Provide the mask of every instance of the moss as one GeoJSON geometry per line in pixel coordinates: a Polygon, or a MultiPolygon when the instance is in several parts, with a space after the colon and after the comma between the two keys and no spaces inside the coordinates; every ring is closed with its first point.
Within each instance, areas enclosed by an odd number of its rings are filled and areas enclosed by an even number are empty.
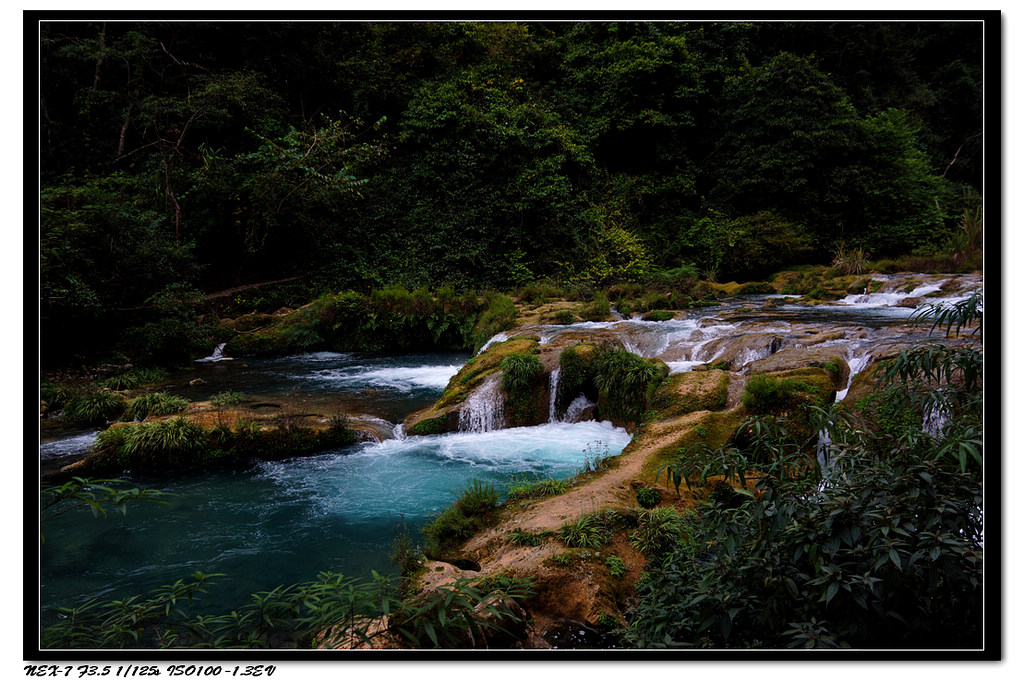
{"type": "Polygon", "coordinates": [[[696,372],[687,372],[671,375],[658,391],[652,403],[651,418],[661,420],[676,418],[684,414],[699,411],[716,411],[724,408],[728,399],[729,374],[721,369],[696,372]]]}
{"type": "Polygon", "coordinates": [[[448,428],[448,420],[447,416],[440,416],[435,418],[425,419],[417,422],[409,428],[408,434],[419,436],[432,435],[447,432],[448,428]]]}
{"type": "Polygon", "coordinates": [[[824,369],[813,367],[808,367],[769,374],[757,374],[749,378],[741,400],[747,410],[756,414],[774,414],[779,415],[787,413],[804,403],[823,405],[829,402],[835,391],[832,376],[824,369]]]}
{"type": "Polygon", "coordinates": [[[675,318],[675,313],[670,310],[654,310],[643,315],[643,321],[654,321],[658,322],[665,321],[675,318]]]}
{"type": "MultiPolygon", "coordinates": [[[[674,439],[654,452],[643,465],[645,473],[650,474],[663,464],[675,460],[679,451],[695,444],[701,443],[713,449],[724,447],[732,440],[746,416],[742,409],[735,409],[725,412],[707,412],[698,418],[690,419],[681,424],[674,439]],[[696,428],[702,428],[699,433],[696,428]]],[[[636,445],[642,447],[643,443],[642,438],[636,445]]],[[[659,431],[659,437],[664,437],[664,431],[659,431]]]]}

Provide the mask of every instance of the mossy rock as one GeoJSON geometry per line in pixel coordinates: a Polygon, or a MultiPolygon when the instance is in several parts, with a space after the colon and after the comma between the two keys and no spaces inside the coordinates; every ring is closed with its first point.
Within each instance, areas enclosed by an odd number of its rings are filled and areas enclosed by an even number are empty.
{"type": "Polygon", "coordinates": [[[792,345],[782,349],[778,352],[750,363],[749,368],[751,375],[762,373],[776,374],[790,372],[810,368],[822,369],[828,373],[831,379],[833,389],[838,390],[845,387],[849,376],[849,367],[846,360],[844,351],[840,346],[808,347],[798,347],[792,345]]]}
{"type": "MultiPolygon", "coordinates": [[[[661,465],[675,460],[680,451],[697,444],[702,444],[714,449],[725,447],[733,438],[747,415],[741,407],[727,411],[709,412],[694,412],[681,418],[678,428],[669,442],[656,450],[647,460],[644,466],[645,472],[651,473],[661,465]]],[[[644,441],[650,437],[664,438],[667,432],[663,429],[655,432],[651,435],[644,433],[634,440],[637,447],[643,447],[644,441]]]]}
{"type": "Polygon", "coordinates": [[[668,310],[653,310],[643,315],[642,319],[645,321],[655,321],[657,322],[670,320],[675,318],[675,312],[668,310]]]}
{"type": "Polygon", "coordinates": [[[652,420],[665,420],[675,418],[685,414],[697,411],[717,411],[726,407],[730,377],[726,371],[713,369],[696,372],[687,372],[671,375],[658,391],[652,403],[652,420]]]}

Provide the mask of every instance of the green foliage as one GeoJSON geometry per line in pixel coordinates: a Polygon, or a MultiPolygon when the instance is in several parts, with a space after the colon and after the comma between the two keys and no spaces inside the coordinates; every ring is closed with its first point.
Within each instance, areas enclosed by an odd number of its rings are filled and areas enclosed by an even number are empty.
{"type": "Polygon", "coordinates": [[[441,416],[431,419],[426,419],[418,422],[409,428],[409,434],[418,436],[425,435],[430,435],[445,432],[447,428],[447,417],[441,416]]]}
{"type": "MultiPolygon", "coordinates": [[[[145,501],[156,503],[167,503],[161,499],[169,494],[160,490],[129,488],[122,480],[97,480],[74,477],[59,486],[44,486],[40,493],[40,525],[45,525],[49,520],[79,508],[89,507],[94,517],[107,516],[107,507],[111,506],[125,516],[128,502],[145,501]]],[[[41,534],[41,541],[45,541],[45,537],[41,534]]]]}
{"type": "Polygon", "coordinates": [[[511,353],[502,358],[500,366],[502,372],[501,387],[510,396],[518,396],[529,391],[536,386],[544,371],[543,363],[536,355],[523,353],[511,353]]]}
{"type": "Polygon", "coordinates": [[[121,415],[125,409],[126,403],[124,397],[117,393],[102,389],[95,391],[89,390],[74,395],[67,400],[62,413],[63,417],[80,426],[101,425],[108,421],[121,415]]]}
{"type": "Polygon", "coordinates": [[[863,248],[859,248],[847,247],[845,243],[840,242],[837,247],[832,262],[832,267],[835,271],[837,275],[859,275],[864,273],[868,269],[867,264],[867,258],[863,248]]]}
{"type": "Polygon", "coordinates": [[[638,526],[630,536],[630,543],[635,549],[651,559],[658,557],[671,549],[679,539],[684,530],[683,516],[675,509],[670,507],[643,509],[638,516],[638,526]]]}
{"type": "Polygon", "coordinates": [[[667,368],[662,364],[642,358],[621,348],[601,346],[595,354],[593,384],[597,391],[599,409],[606,418],[639,421],[650,403],[654,392],[668,374],[667,368]]]}
{"type": "MultiPolygon", "coordinates": [[[[662,467],[676,484],[721,475],[726,482],[738,478],[741,488],[700,508],[701,520],[687,545],[669,553],[638,589],[640,604],[633,614],[628,640],[641,647],[686,646],[744,647],[975,648],[982,646],[983,576],[982,456],[980,434],[981,356],[973,346],[924,343],[891,360],[878,371],[879,387],[889,392],[878,400],[880,414],[890,413],[906,419],[891,429],[877,413],[862,421],[838,407],[810,409],[814,428],[827,430],[830,442],[824,450],[825,471],[816,466],[812,444],[774,418],[762,417],[742,425],[735,446],[716,450],[700,446],[682,453],[677,461],[662,467]],[[952,426],[925,434],[921,405],[944,405],[956,411],[952,426]]],[[[947,311],[942,323],[963,327],[977,316],[979,299],[947,311]]],[[[943,311],[930,308],[924,317],[939,318],[943,311]]]]}
{"type": "Polygon", "coordinates": [[[561,526],[557,533],[558,539],[567,546],[573,548],[596,549],[606,544],[610,539],[614,524],[617,519],[615,512],[610,510],[603,512],[596,512],[584,514],[574,521],[568,521],[561,526]]]}
{"type": "Polygon", "coordinates": [[[643,321],[657,321],[655,322],[666,321],[675,318],[675,312],[668,310],[655,310],[645,314],[643,317],[643,321]]]}
{"type": "Polygon", "coordinates": [[[391,548],[390,559],[393,564],[398,566],[403,577],[410,577],[416,573],[422,565],[424,561],[422,550],[414,541],[413,537],[403,519],[400,523],[396,524],[394,529],[395,533],[391,548]]]}
{"type": "Polygon", "coordinates": [[[169,376],[167,371],[157,368],[140,368],[133,369],[104,378],[97,382],[100,386],[115,390],[129,390],[137,388],[143,385],[157,383],[166,380],[169,376]]]}
{"type": "Polygon", "coordinates": [[[514,303],[508,296],[497,293],[485,293],[486,307],[477,320],[473,328],[473,351],[477,351],[492,337],[498,333],[514,326],[517,313],[514,303]]]}
{"type": "Polygon", "coordinates": [[[312,581],[259,592],[227,614],[197,614],[191,605],[225,576],[194,573],[190,579],[163,586],[147,595],[105,602],[94,600],[73,608],[62,608],[56,621],[42,630],[42,645],[47,648],[189,648],[242,649],[350,645],[373,641],[373,637],[391,636],[411,648],[462,647],[467,641],[486,640],[488,635],[505,635],[522,621],[511,603],[532,594],[532,582],[507,578],[480,580],[462,579],[424,594],[401,600],[389,578],[373,573],[373,580],[359,580],[324,571],[312,581]],[[372,631],[371,626],[380,616],[388,616],[388,627],[372,631]]]}
{"type": "Polygon", "coordinates": [[[241,392],[235,391],[223,391],[215,395],[211,396],[210,401],[211,405],[218,409],[239,404],[244,396],[241,392]]]}
{"type": "Polygon", "coordinates": [[[162,469],[193,465],[202,462],[209,447],[206,429],[181,416],[164,420],[141,423],[135,426],[115,452],[119,461],[125,468],[162,469]]]}
{"type": "Polygon", "coordinates": [[[541,385],[544,374],[543,362],[535,355],[524,353],[509,353],[500,360],[501,378],[501,386],[506,396],[506,408],[509,412],[513,423],[517,425],[527,423],[534,419],[540,406],[538,389],[541,385]]]}
{"type": "Polygon", "coordinates": [[[143,420],[149,416],[160,416],[174,414],[185,410],[188,406],[188,400],[178,396],[159,392],[155,393],[148,393],[135,398],[130,401],[122,417],[125,421],[143,420]]]}
{"type": "Polygon", "coordinates": [[[548,536],[549,532],[545,531],[535,533],[524,530],[517,529],[506,533],[507,541],[514,546],[539,546],[544,540],[548,536]]]}
{"type": "Polygon", "coordinates": [[[624,576],[628,573],[628,569],[623,561],[620,557],[613,555],[606,557],[605,564],[609,571],[609,573],[612,577],[617,578],[624,576]]]}
{"type": "Polygon", "coordinates": [[[458,492],[456,501],[433,518],[422,530],[426,538],[424,553],[429,559],[442,559],[457,543],[470,537],[485,524],[490,514],[496,507],[501,496],[493,484],[484,482],[473,478],[458,492]]]}
{"type": "Polygon", "coordinates": [[[654,488],[646,486],[637,487],[635,494],[637,502],[643,509],[649,509],[658,505],[662,499],[660,492],[654,488]]]}
{"type": "Polygon", "coordinates": [[[981,546],[980,489],[966,477],[930,462],[895,467],[859,462],[822,490],[773,479],[759,484],[760,495],[733,509],[705,509],[696,544],[706,548],[695,557],[678,550],[668,555],[649,581],[639,588],[641,607],[635,612],[630,637],[635,646],[696,645],[709,638],[716,647],[768,646],[916,647],[921,648],[975,647],[981,643],[981,546]],[[824,626],[819,639],[801,637],[812,621],[824,626]]]}
{"type": "Polygon", "coordinates": [[[755,374],[748,379],[741,399],[745,407],[753,414],[779,413],[791,408],[797,403],[808,400],[820,400],[818,387],[793,378],[780,378],[762,374],[755,374]]]}
{"type": "Polygon", "coordinates": [[[566,480],[547,478],[533,481],[514,481],[509,484],[507,491],[507,500],[512,501],[519,501],[527,499],[539,499],[564,493],[569,489],[570,483],[566,480]]]}

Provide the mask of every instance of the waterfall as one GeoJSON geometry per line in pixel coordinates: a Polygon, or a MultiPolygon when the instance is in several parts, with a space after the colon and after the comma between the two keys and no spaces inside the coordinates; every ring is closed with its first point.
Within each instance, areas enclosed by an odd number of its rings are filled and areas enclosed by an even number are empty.
{"type": "Polygon", "coordinates": [[[394,439],[398,440],[402,440],[406,439],[405,427],[404,423],[397,423],[394,428],[393,435],[394,439]]]}
{"type": "Polygon", "coordinates": [[[195,360],[197,362],[216,362],[233,359],[232,358],[223,356],[223,351],[226,346],[226,343],[219,343],[214,349],[212,354],[207,357],[195,360]]]}
{"type": "Polygon", "coordinates": [[[490,377],[466,399],[459,415],[459,432],[468,432],[481,433],[501,429],[504,425],[503,402],[503,396],[499,386],[500,374],[495,374],[490,377]]]}
{"type": "Polygon", "coordinates": [[[558,390],[560,370],[560,366],[558,366],[550,373],[549,386],[549,422],[552,423],[557,422],[556,405],[558,390]]]}
{"type": "Polygon", "coordinates": [[[860,354],[856,354],[858,349],[850,348],[847,357],[847,361],[850,371],[846,387],[842,390],[837,392],[835,401],[838,402],[842,401],[848,393],[855,375],[863,370],[871,359],[871,353],[870,349],[860,354]]]}
{"type": "Polygon", "coordinates": [[[936,438],[940,438],[947,422],[946,413],[941,407],[931,406],[924,416],[922,424],[922,431],[936,438]]]}
{"type": "Polygon", "coordinates": [[[580,394],[569,404],[561,421],[565,423],[575,423],[584,410],[596,404],[591,401],[584,395],[580,394]]]}
{"type": "Polygon", "coordinates": [[[482,353],[486,350],[492,345],[498,343],[503,342],[509,339],[509,336],[504,332],[500,332],[490,338],[480,349],[477,353],[478,355],[482,353]]]}

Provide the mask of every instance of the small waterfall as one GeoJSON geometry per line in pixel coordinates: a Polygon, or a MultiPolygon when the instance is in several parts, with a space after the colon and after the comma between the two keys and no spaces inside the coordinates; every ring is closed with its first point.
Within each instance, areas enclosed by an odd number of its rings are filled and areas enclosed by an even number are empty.
{"type": "Polygon", "coordinates": [[[459,415],[459,432],[465,432],[482,433],[500,429],[504,426],[503,397],[499,386],[500,374],[495,374],[490,377],[466,399],[459,415]]]}
{"type": "Polygon", "coordinates": [[[504,332],[499,332],[490,338],[480,349],[477,353],[478,355],[482,353],[486,350],[492,345],[503,342],[509,339],[509,336],[504,332]]]}
{"type": "Polygon", "coordinates": [[[565,423],[575,423],[578,419],[584,410],[596,404],[588,399],[585,395],[580,394],[569,404],[561,421],[565,423]]]}
{"type": "Polygon", "coordinates": [[[947,421],[947,416],[945,410],[933,406],[929,408],[923,419],[922,431],[936,438],[940,438],[947,421]]]}
{"type": "Polygon", "coordinates": [[[857,349],[851,347],[848,352],[847,361],[850,371],[846,387],[842,390],[837,392],[835,400],[837,402],[842,401],[848,393],[855,375],[863,370],[871,359],[871,353],[870,348],[861,354],[857,354],[857,349]]]}
{"type": "Polygon", "coordinates": [[[218,362],[233,359],[230,357],[223,357],[223,351],[226,346],[226,343],[222,343],[217,345],[210,356],[195,360],[197,362],[218,362]]]}
{"type": "Polygon", "coordinates": [[[553,423],[557,421],[556,406],[558,391],[560,370],[560,366],[558,366],[550,373],[549,386],[549,422],[553,423]]]}
{"type": "Polygon", "coordinates": [[[394,428],[393,435],[394,439],[399,440],[404,440],[407,436],[405,431],[405,427],[404,423],[397,423],[394,428]]]}

